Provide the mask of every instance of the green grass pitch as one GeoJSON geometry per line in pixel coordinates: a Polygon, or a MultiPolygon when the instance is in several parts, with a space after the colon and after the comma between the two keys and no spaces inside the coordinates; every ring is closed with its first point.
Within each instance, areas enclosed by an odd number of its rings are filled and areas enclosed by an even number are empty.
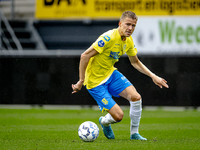
{"type": "Polygon", "coordinates": [[[123,150],[140,149],[149,150],[153,149],[160,150],[178,150],[176,149],[185,150],[200,150],[200,112],[195,110],[176,112],[178,111],[161,111],[163,110],[151,111],[143,110],[140,126],[140,134],[148,139],[147,141],[135,141],[130,140],[130,132],[129,130],[130,126],[129,111],[124,109],[124,119],[119,123],[112,125],[116,139],[114,140],[109,140],[105,138],[98,122],[98,118],[102,115],[106,115],[97,110],[88,109],[78,110],[56,110],[34,109],[30,109],[26,110],[22,109],[0,109],[0,150],[42,150],[72,149],[103,150],[123,150]],[[83,142],[78,136],[78,126],[85,121],[93,121],[99,126],[100,130],[99,137],[93,142],[83,142]]]}

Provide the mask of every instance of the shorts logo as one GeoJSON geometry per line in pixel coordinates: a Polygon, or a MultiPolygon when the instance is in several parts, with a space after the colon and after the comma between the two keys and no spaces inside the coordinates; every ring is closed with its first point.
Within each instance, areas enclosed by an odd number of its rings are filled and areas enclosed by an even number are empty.
{"type": "Polygon", "coordinates": [[[123,80],[125,80],[127,78],[124,76],[120,78],[123,80]]]}
{"type": "Polygon", "coordinates": [[[108,101],[104,98],[103,97],[102,101],[106,106],[108,103],[108,101]]]}
{"type": "Polygon", "coordinates": [[[105,41],[102,40],[98,41],[98,45],[99,47],[103,47],[105,43],[103,42],[105,41]]]}

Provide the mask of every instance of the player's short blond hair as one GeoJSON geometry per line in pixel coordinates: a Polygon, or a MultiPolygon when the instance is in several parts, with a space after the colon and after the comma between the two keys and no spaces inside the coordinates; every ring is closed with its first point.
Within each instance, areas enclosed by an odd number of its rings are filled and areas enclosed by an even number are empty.
{"type": "Polygon", "coordinates": [[[128,17],[129,18],[138,20],[138,18],[136,14],[134,12],[130,11],[126,11],[124,12],[123,12],[121,17],[120,20],[121,21],[124,19],[128,17]]]}

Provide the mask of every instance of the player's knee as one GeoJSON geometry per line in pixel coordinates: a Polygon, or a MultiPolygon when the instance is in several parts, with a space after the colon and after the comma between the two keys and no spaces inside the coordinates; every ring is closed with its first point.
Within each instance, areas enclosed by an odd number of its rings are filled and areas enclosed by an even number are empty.
{"type": "Polygon", "coordinates": [[[141,95],[139,93],[135,94],[137,95],[131,96],[131,100],[132,102],[139,101],[141,99],[141,95]]]}
{"type": "Polygon", "coordinates": [[[118,115],[115,116],[115,120],[118,122],[120,122],[123,118],[124,114],[123,111],[116,114],[118,115]]]}

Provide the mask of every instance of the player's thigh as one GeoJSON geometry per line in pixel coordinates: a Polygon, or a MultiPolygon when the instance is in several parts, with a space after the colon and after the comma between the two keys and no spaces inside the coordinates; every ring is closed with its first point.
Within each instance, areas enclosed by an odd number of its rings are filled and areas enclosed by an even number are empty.
{"type": "Polygon", "coordinates": [[[130,101],[137,101],[141,99],[141,96],[137,91],[133,85],[132,85],[128,87],[123,90],[119,95],[124,98],[130,101]]]}
{"type": "Polygon", "coordinates": [[[118,122],[121,121],[124,115],[123,111],[117,103],[109,110],[108,111],[110,114],[115,120],[116,121],[118,122]]]}

